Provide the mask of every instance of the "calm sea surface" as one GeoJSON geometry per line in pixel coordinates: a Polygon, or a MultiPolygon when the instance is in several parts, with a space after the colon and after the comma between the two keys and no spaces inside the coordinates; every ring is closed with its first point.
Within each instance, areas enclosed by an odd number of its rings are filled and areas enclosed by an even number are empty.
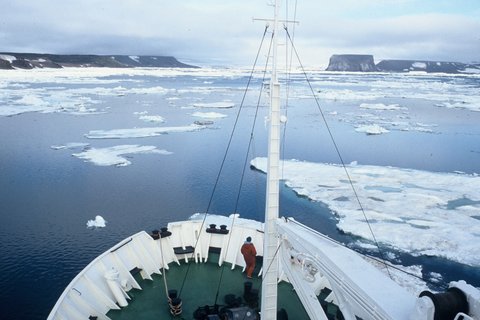
{"type": "MultiPolygon", "coordinates": [[[[26,96],[24,105],[53,106],[57,112],[30,112],[0,117],[0,258],[0,319],[45,319],[68,282],[95,257],[119,241],[140,230],[152,231],[172,221],[186,219],[196,212],[205,212],[248,78],[240,73],[217,70],[211,72],[162,75],[157,71],[85,75],[63,71],[54,76],[39,76],[35,70],[21,77],[3,70],[0,76],[0,109],[20,105],[19,100],[26,96]],[[84,148],[55,150],[51,147],[73,142],[89,144],[92,149],[124,145],[147,145],[170,151],[171,155],[149,154],[125,155],[132,165],[121,167],[95,165],[72,156],[84,148]],[[91,130],[103,130],[158,126],[185,126],[202,119],[191,116],[195,112],[216,112],[228,116],[214,121],[210,128],[194,132],[171,133],[153,137],[114,139],[89,139],[84,136],[91,130]],[[72,114],[71,109],[58,108],[69,101],[83,101],[83,106],[73,106],[84,113],[85,108],[95,108],[100,114],[72,114]],[[226,109],[193,108],[193,103],[234,102],[236,107],[226,109]],[[107,222],[106,228],[88,229],[85,222],[102,215],[107,222]],[[139,114],[163,116],[165,123],[156,124],[142,121],[139,114]]],[[[315,73],[312,77],[312,83],[345,162],[446,172],[480,173],[480,77],[373,75],[352,75],[315,73]],[[355,128],[372,123],[388,127],[389,133],[374,135],[356,132],[355,128]],[[359,108],[362,103],[377,104],[377,108],[359,108]],[[401,109],[384,110],[391,105],[397,105],[401,109]]],[[[237,209],[235,204],[261,80],[254,80],[254,91],[247,96],[219,184],[209,212],[224,215],[238,211],[243,218],[262,219],[265,176],[248,168],[237,209]]],[[[313,99],[307,97],[309,87],[296,75],[291,83],[292,91],[289,101],[284,157],[319,162],[339,163],[313,99]]],[[[337,231],[335,218],[324,205],[300,198],[283,186],[281,208],[282,215],[291,216],[347,244],[356,240],[337,231]]],[[[480,287],[480,267],[472,267],[432,257],[414,257],[404,253],[396,253],[404,265],[421,264],[426,272],[438,272],[442,277],[442,284],[461,277],[480,287]]],[[[260,107],[250,157],[265,156],[265,107],[260,107]]],[[[260,100],[263,106],[268,99],[265,95],[260,100]]]]}

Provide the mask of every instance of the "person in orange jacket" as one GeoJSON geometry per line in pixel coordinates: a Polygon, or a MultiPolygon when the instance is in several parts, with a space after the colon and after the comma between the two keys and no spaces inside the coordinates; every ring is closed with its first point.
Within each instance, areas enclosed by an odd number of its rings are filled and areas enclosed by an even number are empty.
{"type": "Polygon", "coordinates": [[[251,237],[247,237],[245,242],[244,243],[241,248],[241,252],[244,257],[246,264],[246,270],[247,276],[248,278],[252,278],[252,274],[255,268],[256,256],[257,253],[255,247],[251,241],[251,237]]]}

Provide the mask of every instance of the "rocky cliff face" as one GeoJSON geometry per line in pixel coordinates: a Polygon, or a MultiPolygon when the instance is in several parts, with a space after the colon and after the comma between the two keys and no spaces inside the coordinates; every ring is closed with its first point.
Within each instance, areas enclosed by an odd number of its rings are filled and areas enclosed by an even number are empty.
{"type": "Polygon", "coordinates": [[[341,71],[364,72],[377,71],[374,61],[373,55],[361,55],[349,54],[341,55],[332,55],[330,59],[329,64],[326,70],[329,71],[341,71]]]}
{"type": "Polygon", "coordinates": [[[331,71],[371,72],[373,71],[388,72],[405,72],[418,71],[430,73],[480,73],[480,64],[469,64],[454,62],[425,61],[417,60],[383,60],[375,65],[373,55],[359,55],[349,54],[347,55],[332,55],[328,66],[326,70],[331,71]]]}
{"type": "Polygon", "coordinates": [[[475,65],[453,62],[426,61],[410,60],[383,60],[377,64],[378,71],[389,72],[400,72],[421,71],[429,73],[476,73],[476,69],[480,74],[480,68],[475,65]]]}
{"type": "Polygon", "coordinates": [[[98,55],[59,55],[47,54],[25,53],[0,53],[0,69],[13,69],[18,68],[22,69],[45,68],[80,67],[112,67],[116,68],[131,67],[163,67],[186,68],[196,68],[196,67],[179,62],[176,58],[168,56],[136,56],[114,55],[110,56],[98,55]]]}

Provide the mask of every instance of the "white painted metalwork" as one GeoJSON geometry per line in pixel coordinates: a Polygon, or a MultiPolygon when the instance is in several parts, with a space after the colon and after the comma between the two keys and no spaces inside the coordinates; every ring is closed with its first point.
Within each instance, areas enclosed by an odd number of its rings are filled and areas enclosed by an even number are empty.
{"type": "MultiPolygon", "coordinates": [[[[332,298],[340,308],[345,319],[355,320],[357,316],[364,319],[377,319],[387,320],[408,319],[415,306],[416,297],[395,283],[355,252],[326,237],[314,230],[292,220],[279,220],[277,227],[284,240],[294,252],[300,252],[314,263],[320,275],[328,280],[329,287],[333,292],[332,298]]],[[[300,284],[306,288],[299,287],[293,283],[297,292],[308,290],[311,286],[308,281],[304,281],[300,284]]],[[[313,303],[307,299],[302,299],[302,295],[298,294],[307,311],[313,303]]]]}
{"type": "Polygon", "coordinates": [[[277,252],[278,244],[278,239],[276,229],[276,223],[279,213],[279,170],[280,148],[280,86],[277,75],[278,28],[279,3],[275,0],[274,12],[272,48],[272,70],[270,88],[270,114],[269,119],[270,123],[268,145],[267,185],[266,194],[265,231],[265,238],[263,248],[264,253],[262,290],[261,299],[261,318],[266,320],[271,319],[276,319],[277,309],[277,302],[278,260],[277,252]]]}

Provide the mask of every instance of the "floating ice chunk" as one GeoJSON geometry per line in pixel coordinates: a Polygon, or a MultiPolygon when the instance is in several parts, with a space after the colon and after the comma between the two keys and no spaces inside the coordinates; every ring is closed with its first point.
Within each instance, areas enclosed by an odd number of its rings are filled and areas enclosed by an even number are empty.
{"type": "Polygon", "coordinates": [[[101,228],[106,227],[106,222],[107,222],[102,216],[98,215],[97,215],[94,220],[88,220],[86,224],[87,226],[87,228],[101,228]]]}
{"type": "Polygon", "coordinates": [[[43,106],[47,104],[45,101],[38,96],[34,95],[25,95],[20,99],[15,102],[18,104],[35,105],[39,106],[43,106]]]}
{"type": "Polygon", "coordinates": [[[78,114],[82,115],[87,114],[98,113],[96,109],[87,107],[88,106],[98,102],[88,97],[81,96],[68,90],[55,90],[47,91],[43,89],[22,89],[21,98],[17,99],[18,95],[17,90],[8,90],[6,96],[10,98],[9,104],[1,107],[0,110],[0,116],[10,116],[17,115],[29,112],[35,112],[50,113],[59,112],[73,114],[78,114]]]}
{"type": "Polygon", "coordinates": [[[464,109],[471,109],[474,111],[480,111],[480,108],[476,109],[472,108],[472,105],[468,104],[463,101],[459,102],[455,102],[453,103],[447,102],[439,103],[435,104],[435,106],[440,107],[445,107],[449,109],[455,109],[453,108],[464,109]]]}
{"type": "Polygon", "coordinates": [[[372,125],[362,126],[355,129],[355,131],[363,133],[365,133],[368,135],[377,135],[390,132],[386,129],[376,124],[374,124],[372,125]]]}
{"type": "Polygon", "coordinates": [[[84,136],[90,139],[107,139],[130,138],[135,138],[150,137],[157,136],[163,134],[183,132],[191,132],[201,130],[206,128],[206,126],[193,124],[188,126],[170,127],[150,127],[138,128],[124,129],[102,130],[93,130],[84,136]]]}
{"type": "Polygon", "coordinates": [[[126,90],[127,93],[138,94],[166,94],[172,91],[171,89],[167,89],[163,87],[159,86],[155,86],[157,87],[138,88],[133,88],[126,90]]]}
{"type": "Polygon", "coordinates": [[[121,155],[132,154],[137,154],[141,153],[146,154],[157,154],[168,155],[172,153],[165,150],[160,150],[153,146],[125,145],[120,145],[118,146],[103,148],[93,148],[86,150],[82,152],[73,154],[77,158],[85,160],[99,166],[127,166],[132,163],[121,155]]]}
{"type": "Polygon", "coordinates": [[[68,149],[84,148],[90,145],[87,143],[68,143],[64,145],[52,145],[51,148],[55,150],[68,149]]]}
{"type": "Polygon", "coordinates": [[[428,274],[430,282],[441,283],[443,280],[443,278],[441,274],[436,272],[431,272],[428,274]]]}
{"type": "Polygon", "coordinates": [[[143,115],[138,118],[141,120],[147,122],[157,123],[161,123],[165,122],[165,118],[161,117],[163,116],[155,115],[143,115]]]}
{"type": "Polygon", "coordinates": [[[198,121],[194,121],[194,124],[200,125],[204,125],[205,126],[214,124],[214,122],[210,120],[196,120],[198,121]]]}
{"type": "Polygon", "coordinates": [[[192,114],[192,116],[197,117],[211,119],[215,119],[224,118],[228,116],[226,115],[221,113],[213,112],[196,112],[192,114]]]}
{"type": "MultiPolygon", "coordinates": [[[[377,240],[394,248],[416,255],[429,255],[438,256],[473,266],[480,266],[480,221],[477,217],[480,206],[480,177],[475,175],[431,172],[416,170],[376,166],[357,165],[347,167],[348,171],[377,240]]],[[[326,203],[339,219],[337,226],[341,231],[359,236],[365,239],[371,239],[370,229],[364,217],[342,167],[337,165],[294,161],[284,161],[280,164],[286,184],[298,194],[320,202],[326,203]]],[[[255,158],[251,163],[255,168],[266,172],[266,158],[255,158]]]]}
{"type": "Polygon", "coordinates": [[[403,107],[402,107],[398,104],[394,104],[386,105],[382,103],[369,104],[367,103],[362,103],[360,106],[360,108],[366,109],[381,110],[407,110],[407,108],[403,107]]]}
{"type": "Polygon", "coordinates": [[[12,116],[30,112],[40,112],[45,110],[45,108],[41,106],[31,105],[26,105],[24,106],[2,106],[0,109],[0,116],[12,116]]]}
{"type": "Polygon", "coordinates": [[[44,112],[49,109],[48,103],[37,95],[33,94],[25,94],[22,98],[16,100],[9,105],[2,106],[0,109],[0,116],[11,116],[29,112],[44,112]]]}
{"type": "Polygon", "coordinates": [[[206,103],[194,103],[193,106],[199,108],[232,108],[236,105],[232,102],[226,101],[222,102],[206,103]]]}
{"type": "Polygon", "coordinates": [[[435,132],[431,129],[423,127],[414,127],[410,128],[410,130],[416,131],[418,132],[429,133],[433,133],[435,132]]]}
{"type": "Polygon", "coordinates": [[[337,100],[341,101],[350,100],[373,100],[377,99],[382,98],[382,94],[380,92],[362,91],[355,91],[348,89],[330,89],[326,90],[315,93],[319,98],[327,100],[337,100]]]}

